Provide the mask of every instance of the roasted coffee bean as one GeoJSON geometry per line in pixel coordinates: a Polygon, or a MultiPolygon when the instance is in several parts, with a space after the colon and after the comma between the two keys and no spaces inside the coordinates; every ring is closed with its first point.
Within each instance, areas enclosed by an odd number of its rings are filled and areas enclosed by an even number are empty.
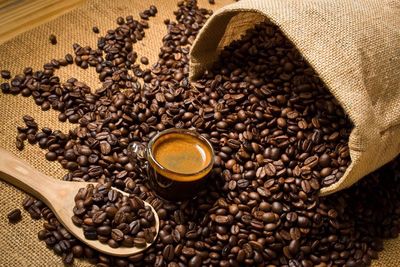
{"type": "Polygon", "coordinates": [[[282,213],[283,209],[283,207],[282,203],[278,202],[273,202],[272,205],[272,211],[279,214],[282,213]]]}
{"type": "Polygon", "coordinates": [[[57,39],[55,35],[53,34],[52,33],[49,37],[50,43],[53,45],[57,44],[57,39]]]}
{"type": "Polygon", "coordinates": [[[138,247],[142,247],[146,246],[146,240],[143,238],[134,238],[134,245],[138,247]]]}
{"type": "Polygon", "coordinates": [[[79,258],[81,258],[83,256],[84,250],[82,246],[80,245],[76,245],[71,248],[73,249],[71,249],[74,256],[74,257],[79,258]]]}
{"type": "Polygon", "coordinates": [[[147,57],[141,57],[140,60],[141,63],[145,65],[148,65],[149,63],[149,62],[147,57]]]}
{"type": "Polygon", "coordinates": [[[18,137],[17,136],[15,143],[17,149],[19,150],[23,150],[24,147],[24,143],[22,139],[18,137]]]}
{"type": "Polygon", "coordinates": [[[111,237],[114,241],[119,242],[123,240],[124,236],[123,232],[121,230],[117,229],[113,229],[111,233],[111,237]]]}
{"type": "Polygon", "coordinates": [[[100,150],[103,155],[106,155],[110,153],[111,151],[111,145],[106,141],[101,141],[100,144],[100,150]]]}
{"type": "Polygon", "coordinates": [[[220,224],[231,224],[233,221],[233,217],[229,215],[228,216],[218,215],[215,217],[215,221],[220,224]]]}
{"type": "Polygon", "coordinates": [[[11,74],[10,71],[6,70],[1,70],[1,77],[4,79],[9,79],[11,78],[11,74]]]}
{"type": "Polygon", "coordinates": [[[190,259],[188,265],[190,267],[200,267],[202,263],[202,260],[200,256],[198,255],[196,255],[190,259]]]}
{"type": "Polygon", "coordinates": [[[54,152],[48,151],[50,152],[47,152],[45,156],[47,160],[52,161],[56,160],[57,158],[57,154],[54,152]]]}
{"type": "Polygon", "coordinates": [[[165,247],[163,251],[163,256],[166,261],[172,261],[172,260],[174,257],[174,247],[170,244],[166,246],[165,247]]]}
{"type": "Polygon", "coordinates": [[[110,190],[108,193],[108,199],[110,202],[114,202],[119,198],[121,198],[121,194],[118,191],[114,190],[110,190]]]}
{"type": "Polygon", "coordinates": [[[35,199],[34,198],[30,196],[26,196],[24,199],[22,204],[25,210],[27,210],[35,203],[35,199]]]}
{"type": "Polygon", "coordinates": [[[110,226],[106,225],[101,225],[103,226],[99,226],[96,230],[98,235],[105,236],[109,236],[111,234],[111,230],[112,230],[110,226]]]}
{"type": "Polygon", "coordinates": [[[31,218],[35,220],[39,220],[41,217],[40,209],[33,205],[27,209],[28,213],[30,214],[31,218]]]}
{"type": "Polygon", "coordinates": [[[100,32],[98,27],[97,26],[93,26],[92,29],[93,32],[97,34],[100,32]]]}
{"type": "Polygon", "coordinates": [[[84,231],[84,235],[86,239],[90,240],[94,240],[98,238],[97,234],[95,230],[87,230],[89,231],[84,231]]]}
{"type": "Polygon", "coordinates": [[[241,179],[237,181],[237,186],[240,188],[247,188],[248,184],[249,186],[249,181],[245,179],[241,179]]]}
{"type": "Polygon", "coordinates": [[[120,25],[124,24],[125,21],[123,17],[118,17],[116,21],[118,25],[120,25]]]}
{"type": "Polygon", "coordinates": [[[330,164],[331,160],[329,155],[325,154],[324,154],[319,157],[319,161],[318,161],[320,166],[323,167],[328,167],[330,164]]]}
{"type": "Polygon", "coordinates": [[[19,209],[15,209],[13,210],[7,214],[7,217],[10,223],[15,223],[22,219],[21,213],[21,210],[19,209]]]}
{"type": "Polygon", "coordinates": [[[10,93],[11,92],[11,88],[9,83],[1,83],[0,86],[2,92],[6,94],[6,93],[10,93]]]}
{"type": "Polygon", "coordinates": [[[74,261],[74,257],[73,253],[69,253],[64,256],[63,257],[63,263],[67,265],[71,265],[74,261]]]}
{"type": "Polygon", "coordinates": [[[104,212],[97,212],[93,214],[92,219],[92,220],[94,224],[99,224],[103,223],[106,218],[107,214],[104,212]]]}

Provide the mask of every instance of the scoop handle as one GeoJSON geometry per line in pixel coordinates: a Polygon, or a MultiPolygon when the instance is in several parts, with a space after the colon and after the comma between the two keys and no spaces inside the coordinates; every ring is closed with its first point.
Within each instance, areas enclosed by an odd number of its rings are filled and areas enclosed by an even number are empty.
{"type": "Polygon", "coordinates": [[[55,191],[55,180],[48,176],[38,171],[33,168],[26,162],[20,159],[12,153],[0,148],[0,179],[1,179],[28,193],[37,198],[45,201],[50,194],[55,191]]]}

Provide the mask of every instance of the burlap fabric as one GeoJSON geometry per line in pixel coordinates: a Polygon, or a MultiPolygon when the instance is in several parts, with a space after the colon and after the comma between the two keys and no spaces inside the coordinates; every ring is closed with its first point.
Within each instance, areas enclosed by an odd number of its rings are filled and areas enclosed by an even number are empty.
{"type": "Polygon", "coordinates": [[[323,195],[332,193],[350,186],[361,178],[394,158],[400,151],[400,5],[400,1],[384,0],[347,0],[343,1],[321,0],[245,0],[223,8],[211,17],[200,33],[191,51],[191,75],[195,77],[214,62],[221,48],[228,44],[256,23],[267,19],[279,26],[282,31],[297,47],[304,57],[313,67],[346,111],[354,125],[349,141],[351,164],[342,178],[336,183],[321,190],[323,195]]]}
{"type": "MultiPolygon", "coordinates": [[[[30,66],[35,69],[39,69],[52,58],[62,58],[67,52],[72,53],[72,46],[74,42],[95,47],[98,36],[91,32],[92,26],[96,25],[100,28],[102,35],[106,30],[116,27],[115,19],[119,16],[133,15],[137,17],[138,12],[152,4],[157,5],[159,12],[157,17],[150,20],[150,29],[146,31],[146,38],[135,46],[139,56],[146,55],[153,63],[157,58],[158,52],[161,45],[161,37],[167,32],[163,23],[164,18],[174,18],[172,13],[176,8],[176,1],[167,1],[159,0],[147,1],[107,0],[99,1],[93,0],[86,2],[79,8],[48,23],[23,34],[0,46],[0,69],[10,69],[13,74],[20,73],[25,66],[30,66]],[[57,34],[58,43],[55,47],[49,44],[48,36],[52,33],[57,34]]],[[[0,266],[5,267],[22,266],[63,266],[61,258],[56,255],[37,239],[37,232],[42,228],[43,220],[33,221],[24,210],[22,221],[14,225],[9,224],[5,215],[14,208],[21,208],[21,203],[26,194],[0,180],[1,203],[0,208],[0,266]]],[[[16,125],[22,125],[21,117],[25,114],[31,114],[37,121],[40,127],[48,126],[65,132],[74,126],[70,124],[57,122],[57,112],[52,111],[42,112],[32,99],[19,96],[4,95],[0,93],[1,114],[0,119],[0,146],[16,154],[41,171],[56,178],[62,177],[65,173],[59,164],[46,161],[44,157],[44,151],[36,146],[27,145],[22,152],[16,150],[14,142],[16,134],[16,125]]],[[[72,76],[85,82],[94,89],[99,86],[96,73],[93,69],[82,70],[74,66],[69,66],[56,72],[64,80],[72,76]]],[[[400,239],[386,241],[385,252],[380,254],[381,260],[373,262],[375,266],[398,266],[399,260],[397,253],[400,248],[400,239]]],[[[206,0],[200,0],[199,5],[203,7],[216,9],[233,1],[227,0],[217,0],[217,4],[213,6],[209,5],[206,0]]],[[[75,261],[75,266],[93,266],[83,261],[75,261]]]]}

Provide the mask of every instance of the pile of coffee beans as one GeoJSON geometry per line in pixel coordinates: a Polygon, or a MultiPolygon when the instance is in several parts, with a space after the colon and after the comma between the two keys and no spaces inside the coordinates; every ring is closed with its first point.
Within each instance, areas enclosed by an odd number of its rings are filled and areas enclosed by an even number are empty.
{"type": "MultiPolygon", "coordinates": [[[[46,159],[58,161],[69,172],[63,180],[98,182],[109,184],[150,203],[155,208],[160,220],[160,231],[155,243],[144,252],[125,258],[117,258],[101,254],[84,245],[65,230],[51,211],[38,200],[23,206],[38,212],[47,221],[38,236],[69,265],[76,258],[83,258],[99,266],[285,266],[368,266],[383,247],[382,238],[397,237],[400,225],[400,186],[399,159],[369,176],[349,189],[329,197],[319,197],[319,188],[333,184],[342,177],[350,162],[348,140],[352,125],[343,110],[314,71],[293,45],[275,25],[266,22],[259,24],[224,49],[214,67],[206,71],[198,81],[190,83],[188,79],[190,46],[211,12],[198,7],[195,0],[178,1],[178,8],[174,13],[176,20],[165,20],[168,32],[163,38],[158,61],[148,69],[141,68],[133,45],[145,38],[145,31],[149,26],[148,18],[156,8],[141,12],[140,22],[131,16],[116,19],[118,26],[99,38],[97,48],[73,44],[74,55],[67,54],[64,59],[53,59],[37,72],[29,68],[0,86],[3,92],[31,96],[44,111],[50,108],[60,111],[58,120],[78,124],[75,129],[65,133],[55,130],[30,126],[19,133],[22,144],[25,136],[32,143],[38,142],[41,148],[49,150],[46,159]],[[195,199],[179,203],[165,201],[157,197],[146,184],[146,178],[139,166],[129,160],[126,146],[133,141],[148,142],[157,132],[171,127],[193,129],[212,142],[216,155],[214,176],[205,190],[201,191],[195,199]],[[93,92],[84,82],[71,77],[63,83],[55,74],[58,68],[74,63],[83,68],[95,68],[103,85],[93,92]]],[[[142,57],[141,62],[146,65],[147,60],[142,57]]]]}
{"type": "Polygon", "coordinates": [[[111,183],[106,184],[98,184],[95,186],[91,184],[84,188],[80,189],[75,197],[74,215],[72,218],[73,223],[78,226],[83,228],[85,238],[91,240],[98,240],[103,243],[107,243],[110,247],[115,248],[122,246],[129,247],[144,247],[153,241],[156,235],[155,222],[155,217],[150,206],[145,204],[141,199],[133,195],[124,195],[120,192],[111,188],[111,183]]]}

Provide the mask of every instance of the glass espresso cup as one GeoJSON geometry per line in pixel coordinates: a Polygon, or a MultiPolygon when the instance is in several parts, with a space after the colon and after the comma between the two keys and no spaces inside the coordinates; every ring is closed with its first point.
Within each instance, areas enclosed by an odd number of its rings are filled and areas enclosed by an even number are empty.
{"type": "Polygon", "coordinates": [[[214,151],[212,146],[208,140],[199,134],[193,131],[173,128],[160,132],[151,139],[146,146],[139,142],[134,142],[129,145],[128,149],[129,157],[136,162],[141,162],[142,167],[146,169],[150,186],[158,196],[171,201],[179,201],[192,198],[200,191],[211,171],[214,163],[214,151]]]}

